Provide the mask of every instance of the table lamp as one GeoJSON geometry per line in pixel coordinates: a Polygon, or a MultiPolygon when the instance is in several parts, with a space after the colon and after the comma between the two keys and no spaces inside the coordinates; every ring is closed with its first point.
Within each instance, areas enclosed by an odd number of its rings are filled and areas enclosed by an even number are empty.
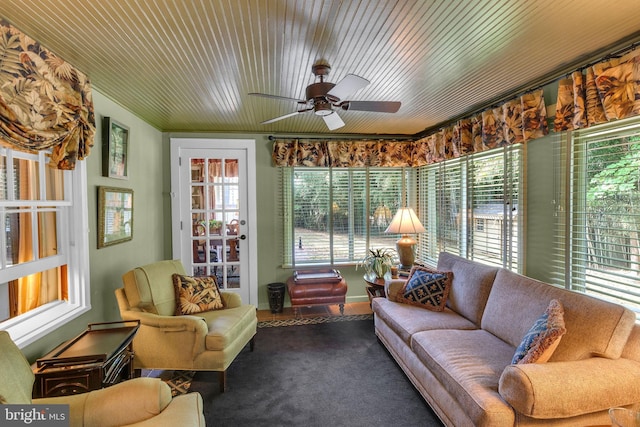
{"type": "Polygon", "coordinates": [[[418,242],[413,238],[408,236],[408,234],[422,233],[426,231],[412,208],[405,207],[398,210],[392,220],[385,233],[403,234],[402,236],[396,243],[397,250],[399,257],[402,269],[410,269],[413,265],[415,258],[414,246],[418,242]]]}

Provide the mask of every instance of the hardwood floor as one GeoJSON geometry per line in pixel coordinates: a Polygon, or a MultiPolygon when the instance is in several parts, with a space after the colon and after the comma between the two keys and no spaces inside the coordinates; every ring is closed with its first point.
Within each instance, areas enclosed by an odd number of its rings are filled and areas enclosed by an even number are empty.
{"type": "MultiPolygon", "coordinates": [[[[282,313],[273,313],[269,310],[258,310],[257,313],[258,321],[279,320],[310,317],[331,316],[340,316],[339,306],[337,305],[321,306],[299,307],[295,308],[289,307],[285,307],[282,313]]],[[[370,314],[372,313],[369,302],[359,302],[355,303],[344,304],[344,315],[351,315],[370,314]]]]}

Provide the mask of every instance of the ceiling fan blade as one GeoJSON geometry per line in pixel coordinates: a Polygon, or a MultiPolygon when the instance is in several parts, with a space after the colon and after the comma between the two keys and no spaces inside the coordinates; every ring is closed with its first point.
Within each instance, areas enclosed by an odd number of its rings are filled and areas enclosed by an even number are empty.
{"type": "Polygon", "coordinates": [[[346,99],[352,94],[361,89],[367,86],[370,82],[366,79],[353,74],[348,74],[331,89],[327,94],[327,96],[335,98],[339,100],[346,99]]]}
{"type": "Polygon", "coordinates": [[[298,111],[287,114],[261,122],[261,124],[268,124],[282,120],[302,113],[309,110],[305,110],[303,111],[298,111]]]}
{"type": "Polygon", "coordinates": [[[398,111],[401,106],[401,102],[387,101],[346,101],[340,104],[341,108],[345,110],[352,110],[373,112],[377,112],[394,113],[398,111]]]}
{"type": "Polygon", "coordinates": [[[292,101],[297,102],[302,104],[306,104],[307,101],[293,98],[275,95],[266,94],[262,93],[248,93],[248,95],[255,96],[263,97],[273,99],[292,101]]]}
{"type": "Polygon", "coordinates": [[[334,130],[343,127],[345,124],[338,114],[334,111],[333,113],[326,115],[322,116],[329,130],[334,130]]]}

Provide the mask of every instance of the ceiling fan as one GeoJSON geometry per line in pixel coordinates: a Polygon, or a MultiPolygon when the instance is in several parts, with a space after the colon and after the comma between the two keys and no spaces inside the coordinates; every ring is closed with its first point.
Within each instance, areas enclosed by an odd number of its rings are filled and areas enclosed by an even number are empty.
{"type": "Polygon", "coordinates": [[[353,74],[349,74],[336,84],[324,81],[325,76],[329,74],[331,67],[327,62],[320,60],[312,65],[312,72],[320,80],[306,87],[306,100],[298,99],[275,95],[259,93],[248,93],[250,95],[297,102],[300,106],[297,111],[262,122],[262,124],[268,124],[307,112],[312,111],[323,118],[329,130],[334,130],[346,125],[334,109],[351,110],[374,112],[396,113],[399,109],[402,103],[393,101],[353,101],[344,99],[371,83],[368,80],[353,74]]]}

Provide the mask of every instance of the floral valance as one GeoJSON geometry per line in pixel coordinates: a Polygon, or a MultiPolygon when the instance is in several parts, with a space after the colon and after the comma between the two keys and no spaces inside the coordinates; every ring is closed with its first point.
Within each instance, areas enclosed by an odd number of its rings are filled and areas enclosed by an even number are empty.
{"type": "Polygon", "coordinates": [[[88,156],[94,140],[95,130],[95,120],[89,78],[5,21],[0,21],[0,56],[2,60],[0,67],[0,143],[24,150],[34,151],[52,148],[51,166],[61,169],[74,169],[76,161],[88,156]]]}
{"type": "Polygon", "coordinates": [[[408,142],[381,140],[337,141],[294,139],[281,139],[274,141],[272,157],[275,166],[339,167],[403,167],[412,165],[412,143],[408,142]]]}
{"type": "Polygon", "coordinates": [[[291,139],[279,139],[274,142],[272,157],[275,166],[342,167],[415,167],[433,163],[506,145],[520,143],[546,135],[548,131],[546,120],[546,110],[542,90],[537,90],[507,102],[502,105],[482,112],[453,124],[416,141],[391,141],[387,140],[357,141],[334,141],[291,139]]]}
{"type": "Polygon", "coordinates": [[[593,125],[640,114],[640,50],[636,49],[618,58],[607,59],[583,70],[576,71],[566,78],[559,81],[554,130],[560,131],[586,128],[593,125]]]}

